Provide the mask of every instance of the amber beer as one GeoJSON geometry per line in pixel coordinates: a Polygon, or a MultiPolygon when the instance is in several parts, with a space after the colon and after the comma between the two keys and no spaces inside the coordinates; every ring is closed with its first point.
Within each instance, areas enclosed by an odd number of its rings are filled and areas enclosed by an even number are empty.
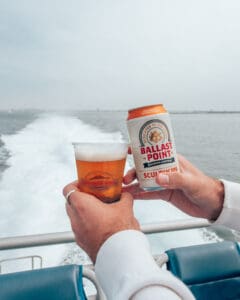
{"type": "Polygon", "coordinates": [[[125,165],[128,147],[126,143],[74,143],[75,154],[79,185],[81,191],[92,194],[104,202],[109,203],[119,200],[120,198],[122,186],[122,181],[125,165]]]}
{"type": "Polygon", "coordinates": [[[129,110],[127,122],[128,129],[137,175],[140,185],[140,187],[146,190],[157,190],[162,188],[155,182],[157,174],[164,173],[175,172],[179,170],[174,139],[169,114],[162,104],[146,106],[129,110]]]}

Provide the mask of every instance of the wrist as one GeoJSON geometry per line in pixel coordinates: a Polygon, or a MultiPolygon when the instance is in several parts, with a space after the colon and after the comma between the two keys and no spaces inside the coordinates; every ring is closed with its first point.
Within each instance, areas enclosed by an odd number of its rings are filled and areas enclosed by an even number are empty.
{"type": "Polygon", "coordinates": [[[213,221],[215,221],[219,216],[223,208],[224,198],[224,193],[225,195],[224,189],[224,185],[221,181],[217,179],[213,179],[214,184],[213,185],[213,197],[214,203],[212,211],[209,219],[213,221]]]}
{"type": "Polygon", "coordinates": [[[137,220],[134,221],[128,224],[124,224],[124,226],[116,226],[116,228],[109,230],[111,231],[106,231],[104,235],[102,235],[102,237],[95,245],[95,246],[90,248],[88,252],[89,256],[93,262],[95,264],[98,253],[103,244],[113,236],[121,232],[131,230],[129,231],[133,231],[140,232],[140,226],[137,220]]]}

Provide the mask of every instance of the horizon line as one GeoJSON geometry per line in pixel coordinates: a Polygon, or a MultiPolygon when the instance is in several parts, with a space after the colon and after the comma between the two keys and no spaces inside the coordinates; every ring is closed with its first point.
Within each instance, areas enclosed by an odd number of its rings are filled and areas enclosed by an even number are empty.
{"type": "MultiPolygon", "coordinates": [[[[126,112],[129,110],[127,109],[98,109],[100,108],[92,109],[80,109],[76,110],[70,109],[72,110],[66,109],[46,109],[24,108],[20,109],[0,109],[0,112],[10,113],[15,112],[65,112],[126,112]]],[[[240,113],[240,110],[224,110],[202,109],[196,110],[198,109],[194,109],[192,110],[167,110],[172,114],[188,114],[213,113],[240,113]]]]}

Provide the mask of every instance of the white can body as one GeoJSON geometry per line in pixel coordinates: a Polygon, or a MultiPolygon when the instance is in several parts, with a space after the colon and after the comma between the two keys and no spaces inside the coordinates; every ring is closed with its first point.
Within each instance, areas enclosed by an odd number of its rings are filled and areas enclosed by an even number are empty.
{"type": "Polygon", "coordinates": [[[156,182],[156,178],[157,174],[161,173],[178,172],[179,168],[177,159],[176,150],[170,118],[168,113],[162,113],[135,118],[127,121],[127,125],[131,144],[132,152],[134,159],[138,180],[141,188],[148,190],[156,190],[161,188],[156,182]]]}

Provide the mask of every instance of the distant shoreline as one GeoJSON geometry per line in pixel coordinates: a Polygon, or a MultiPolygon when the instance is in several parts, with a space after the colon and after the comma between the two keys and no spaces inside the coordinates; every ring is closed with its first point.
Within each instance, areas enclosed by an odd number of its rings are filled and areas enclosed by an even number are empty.
{"type": "Polygon", "coordinates": [[[240,112],[240,111],[216,111],[212,110],[208,111],[203,111],[199,110],[201,111],[170,111],[171,114],[239,114],[240,112]]]}
{"type": "MultiPolygon", "coordinates": [[[[62,113],[67,112],[65,113],[84,112],[88,113],[95,112],[107,112],[105,113],[112,112],[127,112],[128,110],[110,110],[105,109],[87,110],[55,110],[51,109],[47,110],[39,109],[0,109],[0,113],[9,113],[9,114],[18,112],[21,113],[43,113],[52,112],[52,113],[56,112],[62,113]]],[[[206,110],[170,110],[168,111],[172,114],[240,114],[240,110],[233,111],[233,110],[206,110]]]]}

